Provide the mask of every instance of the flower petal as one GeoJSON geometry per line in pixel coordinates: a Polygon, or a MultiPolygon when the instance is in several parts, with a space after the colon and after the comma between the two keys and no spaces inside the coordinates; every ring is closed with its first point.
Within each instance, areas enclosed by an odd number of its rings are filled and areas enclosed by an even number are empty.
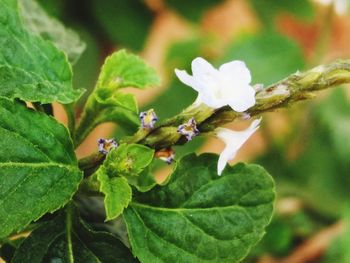
{"type": "Polygon", "coordinates": [[[249,70],[246,65],[243,61],[236,60],[224,64],[220,66],[219,71],[223,75],[230,79],[231,79],[232,82],[236,82],[248,84],[251,82],[251,75],[249,70]]]}
{"type": "Polygon", "coordinates": [[[236,90],[233,95],[229,98],[228,104],[234,111],[239,112],[243,112],[255,105],[256,102],[255,97],[255,89],[248,85],[246,86],[242,86],[240,90],[236,90]]]}
{"type": "Polygon", "coordinates": [[[217,169],[218,175],[220,176],[226,165],[228,161],[234,158],[237,152],[232,153],[229,148],[225,148],[220,155],[218,160],[217,169]]]}
{"type": "Polygon", "coordinates": [[[190,75],[184,70],[175,69],[175,73],[177,77],[178,77],[180,81],[189,86],[190,86],[196,90],[193,86],[194,86],[194,81],[192,76],[190,75]]]}
{"type": "Polygon", "coordinates": [[[248,139],[259,127],[261,120],[262,119],[258,119],[253,121],[249,127],[245,130],[241,131],[234,131],[229,129],[223,128],[217,128],[216,131],[217,137],[224,141],[226,145],[225,149],[224,149],[220,155],[218,163],[218,174],[220,175],[225,166],[228,161],[233,159],[238,151],[241,147],[248,139]]]}
{"type": "Polygon", "coordinates": [[[192,72],[193,76],[200,75],[212,74],[212,73],[217,70],[207,61],[203,58],[202,57],[198,57],[193,60],[191,65],[192,69],[192,72]]]}

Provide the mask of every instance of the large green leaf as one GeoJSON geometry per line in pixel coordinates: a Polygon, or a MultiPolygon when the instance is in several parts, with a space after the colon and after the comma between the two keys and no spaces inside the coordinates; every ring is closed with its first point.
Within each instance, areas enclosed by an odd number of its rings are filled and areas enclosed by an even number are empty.
{"type": "Polygon", "coordinates": [[[26,226],[30,222],[39,218],[45,213],[55,211],[69,201],[76,190],[83,174],[78,168],[72,142],[66,128],[54,119],[6,99],[0,98],[0,194],[0,237],[3,237],[26,226]]]}
{"type": "Polygon", "coordinates": [[[49,103],[55,101],[65,104],[75,101],[81,94],[83,90],[74,90],[72,87],[72,73],[71,68],[64,53],[60,51],[51,43],[38,36],[28,33],[21,22],[18,13],[17,1],[13,0],[0,0],[1,9],[0,14],[0,81],[1,85],[0,90],[0,96],[11,98],[19,98],[26,101],[49,103]]]}
{"type": "Polygon", "coordinates": [[[20,263],[65,262],[88,263],[116,263],[137,262],[132,256],[129,250],[124,246],[122,242],[110,234],[105,232],[95,232],[88,228],[85,223],[78,218],[73,214],[66,214],[62,213],[53,220],[42,224],[40,227],[33,231],[29,237],[25,239],[15,253],[12,263],[20,263]]]}
{"type": "Polygon", "coordinates": [[[138,257],[141,262],[210,262],[231,263],[240,261],[264,234],[264,229],[271,219],[275,194],[273,180],[263,168],[257,165],[250,165],[240,164],[225,169],[222,176],[217,176],[217,156],[208,153],[197,157],[192,154],[183,158],[179,163],[169,182],[166,186],[158,186],[147,193],[136,195],[123,215],[126,222],[130,241],[134,255],[138,257]]]}
{"type": "Polygon", "coordinates": [[[20,15],[23,21],[23,25],[32,33],[41,37],[47,40],[52,41],[55,46],[66,53],[68,58],[71,63],[75,63],[79,58],[85,49],[86,45],[75,32],[70,29],[64,27],[62,23],[55,19],[49,16],[41,6],[34,0],[17,0],[20,8],[20,15]]]}
{"type": "Polygon", "coordinates": [[[115,218],[120,215],[130,202],[132,197],[132,190],[128,183],[129,179],[131,183],[143,189],[153,186],[149,178],[147,173],[142,174],[142,179],[136,179],[143,170],[151,163],[154,154],[154,150],[142,145],[134,144],[122,144],[116,149],[115,149],[108,154],[106,160],[96,173],[97,179],[100,183],[100,190],[105,196],[104,202],[107,216],[105,220],[110,220],[115,218]]]}
{"type": "Polygon", "coordinates": [[[99,124],[105,122],[116,122],[123,128],[128,131],[135,132],[139,125],[138,110],[137,104],[134,95],[122,93],[121,89],[127,87],[132,87],[142,89],[159,84],[159,78],[155,70],[149,66],[141,59],[137,56],[126,52],[124,49],[113,54],[107,58],[103,66],[95,89],[89,97],[83,112],[81,120],[77,129],[77,136],[76,140],[78,144],[99,124]]]}

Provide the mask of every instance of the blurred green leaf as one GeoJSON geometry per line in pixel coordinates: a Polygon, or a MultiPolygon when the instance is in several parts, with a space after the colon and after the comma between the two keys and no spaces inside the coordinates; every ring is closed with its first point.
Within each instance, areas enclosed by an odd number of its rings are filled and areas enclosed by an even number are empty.
{"type": "Polygon", "coordinates": [[[291,14],[299,18],[309,21],[314,17],[314,11],[313,6],[310,0],[285,0],[281,1],[271,0],[249,0],[252,6],[260,19],[265,26],[269,27],[273,27],[277,15],[284,13],[291,14]]]}
{"type": "Polygon", "coordinates": [[[350,262],[350,211],[348,207],[345,210],[345,214],[343,217],[343,221],[345,225],[345,231],[339,236],[334,239],[331,244],[328,248],[321,262],[324,263],[335,263],[333,262],[342,263],[346,263],[350,262]]]}
{"type": "Polygon", "coordinates": [[[233,60],[241,60],[245,62],[250,70],[252,75],[253,83],[262,83],[266,86],[280,80],[293,73],[304,68],[304,59],[301,49],[295,41],[275,32],[268,31],[255,35],[246,35],[235,41],[228,48],[222,60],[220,59],[221,64],[233,60]]]}
{"type": "Polygon", "coordinates": [[[18,0],[20,15],[23,21],[24,26],[32,33],[45,39],[53,42],[54,45],[59,49],[65,52],[69,60],[72,64],[76,63],[80,56],[84,51],[87,45],[80,39],[79,35],[72,30],[67,28],[59,21],[54,18],[50,17],[40,5],[34,0],[18,0]]]}
{"type": "Polygon", "coordinates": [[[255,165],[240,164],[225,169],[222,176],[217,176],[217,156],[210,154],[205,154],[198,156],[192,154],[183,158],[172,175],[169,182],[164,186],[157,186],[147,193],[135,194],[134,200],[124,212],[123,216],[126,222],[131,246],[134,254],[144,263],[157,262],[239,262],[264,234],[264,229],[271,219],[274,196],[274,187],[272,179],[262,167],[255,165]]]}
{"type": "Polygon", "coordinates": [[[194,22],[198,22],[202,17],[205,12],[206,11],[211,8],[223,2],[223,0],[203,0],[199,1],[193,0],[165,0],[165,1],[167,5],[168,6],[173,9],[181,15],[190,20],[194,22]]]}
{"type": "Polygon", "coordinates": [[[73,86],[77,88],[83,88],[87,90],[83,95],[78,102],[78,106],[81,107],[86,101],[88,97],[94,88],[96,83],[101,66],[100,56],[100,52],[98,41],[91,33],[81,26],[75,28],[83,40],[86,44],[86,49],[77,62],[73,66],[73,86]]]}
{"type": "Polygon", "coordinates": [[[332,146],[336,152],[337,156],[341,161],[343,163],[348,163],[350,154],[350,142],[349,138],[350,130],[350,103],[346,93],[344,89],[338,89],[333,92],[326,102],[316,108],[315,109],[315,113],[320,125],[324,127],[326,132],[328,132],[331,142],[332,146]]]}
{"type": "Polygon", "coordinates": [[[139,0],[118,1],[102,0],[92,0],[92,10],[99,24],[110,39],[117,44],[136,50],[140,50],[142,49],[149,32],[153,19],[152,14],[143,1],[139,0]]]}
{"type": "MultiPolygon", "coordinates": [[[[310,207],[322,215],[328,217],[338,217],[347,203],[343,201],[350,198],[350,194],[348,188],[350,184],[350,162],[348,157],[349,147],[349,143],[347,137],[349,133],[347,128],[350,116],[350,105],[343,90],[339,89],[333,92],[331,96],[320,103],[314,104],[311,113],[303,112],[305,114],[309,114],[307,125],[298,135],[300,139],[302,150],[294,160],[288,160],[286,157],[275,160],[276,153],[270,157],[266,156],[258,162],[263,165],[268,169],[273,169],[276,180],[280,190],[280,195],[285,195],[298,196],[310,207]]],[[[281,156],[287,156],[286,152],[277,153],[281,156]]]]}

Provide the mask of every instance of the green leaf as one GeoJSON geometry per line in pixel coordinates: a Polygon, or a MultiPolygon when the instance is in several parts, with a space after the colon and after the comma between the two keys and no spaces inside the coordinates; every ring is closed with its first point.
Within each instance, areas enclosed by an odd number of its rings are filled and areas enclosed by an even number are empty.
{"type": "Polygon", "coordinates": [[[76,140],[79,145],[93,129],[98,125],[104,122],[114,122],[118,124],[127,131],[131,133],[136,131],[140,124],[137,104],[134,95],[122,93],[121,89],[127,87],[131,87],[143,89],[159,84],[159,79],[155,70],[150,67],[142,60],[138,56],[130,54],[123,50],[113,54],[107,58],[101,70],[97,85],[95,89],[89,97],[76,132],[77,134],[76,140]]]}
{"type": "Polygon", "coordinates": [[[273,202],[275,197],[273,180],[261,166],[253,165],[239,164],[233,167],[227,167],[222,176],[217,176],[217,156],[210,154],[204,154],[198,157],[192,154],[183,158],[179,163],[168,184],[164,186],[158,186],[146,193],[135,195],[134,200],[125,211],[123,215],[126,223],[133,254],[138,257],[141,262],[226,262],[230,263],[242,260],[253,246],[262,238],[266,226],[270,221],[273,209],[273,202]]]}
{"type": "Polygon", "coordinates": [[[11,232],[22,229],[32,221],[36,220],[46,213],[55,211],[69,201],[76,190],[82,178],[82,173],[78,167],[71,139],[66,128],[54,119],[44,114],[36,112],[22,105],[0,97],[0,193],[0,237],[8,236],[11,232]]]}
{"type": "Polygon", "coordinates": [[[210,8],[214,7],[215,5],[219,4],[224,1],[222,0],[204,0],[198,1],[192,0],[165,0],[166,4],[171,8],[175,10],[181,15],[190,20],[195,22],[199,21],[202,17],[204,12],[210,8]]]}
{"type": "Polygon", "coordinates": [[[55,46],[59,49],[65,52],[70,62],[73,64],[79,59],[80,55],[85,51],[86,45],[75,32],[70,29],[66,28],[62,23],[55,19],[49,16],[41,6],[34,0],[18,0],[20,15],[23,21],[23,25],[32,33],[36,35],[41,37],[46,40],[52,41],[55,46]]]}
{"type": "Polygon", "coordinates": [[[142,192],[146,192],[153,188],[157,183],[155,180],[155,179],[149,168],[147,167],[146,169],[137,176],[131,176],[127,177],[129,184],[133,185],[138,191],[142,192]]]}
{"type": "Polygon", "coordinates": [[[116,149],[112,151],[108,154],[103,166],[109,174],[109,176],[136,176],[140,173],[152,162],[154,154],[154,150],[143,145],[135,144],[122,144],[116,149]]]}
{"type": "Polygon", "coordinates": [[[127,53],[125,50],[122,50],[114,53],[106,59],[101,71],[98,82],[97,88],[106,88],[117,89],[125,87],[131,87],[143,89],[152,86],[159,85],[159,78],[155,70],[147,65],[144,61],[137,56],[132,54],[127,53]]]}
{"type": "Polygon", "coordinates": [[[273,27],[276,18],[278,14],[285,13],[292,14],[295,16],[304,20],[310,21],[314,16],[314,10],[311,1],[307,0],[286,0],[282,1],[268,0],[249,0],[252,6],[260,19],[265,26],[269,27],[273,27]]]}
{"type": "Polygon", "coordinates": [[[349,251],[350,243],[350,211],[348,206],[347,208],[344,217],[342,220],[343,224],[345,224],[345,231],[339,236],[335,238],[334,239],[331,243],[326,252],[321,262],[322,263],[331,263],[335,262],[340,263],[345,263],[350,262],[350,249],[349,251]]]}
{"type": "Polygon", "coordinates": [[[138,0],[124,1],[96,0],[92,0],[92,11],[93,11],[97,21],[100,25],[106,35],[115,43],[134,50],[142,50],[146,39],[149,33],[153,19],[153,14],[147,7],[144,1],[138,0]]]}
{"type": "Polygon", "coordinates": [[[128,181],[129,179],[138,186],[148,188],[149,186],[149,178],[143,179],[148,175],[144,174],[140,180],[132,179],[136,177],[151,163],[154,154],[154,150],[142,145],[134,144],[121,144],[118,148],[111,151],[107,156],[106,160],[96,173],[98,181],[100,182],[100,190],[105,196],[104,202],[107,216],[106,220],[110,220],[119,216],[128,205],[130,203],[132,196],[132,191],[128,181]]]}
{"type": "Polygon", "coordinates": [[[55,101],[65,104],[73,102],[79,98],[83,90],[74,90],[72,87],[72,73],[71,68],[64,53],[60,51],[51,43],[37,36],[31,34],[27,32],[20,20],[18,12],[17,1],[13,0],[1,0],[0,23],[0,34],[1,38],[0,47],[0,77],[1,83],[0,96],[11,98],[18,98],[26,101],[48,103],[55,101]]]}
{"type": "Polygon", "coordinates": [[[97,232],[93,231],[80,219],[74,215],[62,213],[52,220],[43,224],[33,231],[28,238],[24,240],[20,246],[16,251],[12,263],[25,263],[29,262],[33,263],[50,262],[102,263],[116,263],[137,262],[132,256],[129,250],[116,238],[112,235],[105,232],[97,232]]]}
{"type": "Polygon", "coordinates": [[[105,196],[104,201],[106,212],[106,221],[111,220],[119,216],[128,205],[132,198],[132,192],[131,188],[128,183],[127,179],[123,177],[114,177],[110,178],[104,169],[100,169],[97,173],[97,178],[100,183],[100,190],[105,196]]]}
{"type": "Polygon", "coordinates": [[[233,42],[231,46],[227,49],[226,53],[220,61],[223,63],[233,60],[243,60],[247,65],[251,72],[253,83],[262,83],[266,86],[282,79],[298,70],[302,70],[304,66],[304,59],[301,49],[295,41],[275,32],[266,32],[256,35],[245,35],[240,39],[233,42]]]}

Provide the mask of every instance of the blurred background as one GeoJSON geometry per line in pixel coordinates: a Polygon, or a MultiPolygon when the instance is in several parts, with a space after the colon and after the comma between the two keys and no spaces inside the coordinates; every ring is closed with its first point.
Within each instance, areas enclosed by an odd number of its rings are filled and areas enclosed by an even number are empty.
{"type": "MultiPolygon", "coordinates": [[[[78,32],[87,45],[86,51],[74,66],[74,87],[90,90],[94,87],[100,68],[106,56],[116,50],[124,48],[141,56],[156,69],[162,79],[161,86],[144,91],[130,90],[136,94],[141,110],[153,108],[161,119],[177,114],[194,101],[196,95],[192,89],[179,82],[174,76],[174,68],[190,70],[190,64],[193,58],[201,55],[217,66],[225,62],[237,59],[244,60],[252,72],[253,83],[271,84],[299,70],[303,70],[341,58],[350,57],[350,16],[346,0],[327,1],[291,0],[278,1],[273,0],[129,0],[39,0],[47,12],[78,32]]],[[[293,107],[264,115],[262,127],[246,144],[233,162],[242,161],[255,162],[264,166],[276,180],[278,198],[273,220],[264,238],[251,253],[245,262],[295,262],[350,263],[350,229],[346,226],[350,219],[350,111],[350,88],[340,87],[320,93],[316,100],[300,103],[293,107]]],[[[79,157],[97,150],[96,140],[101,137],[120,137],[124,131],[111,124],[105,124],[98,127],[78,150],[79,157]]],[[[223,143],[213,138],[206,139],[199,137],[184,147],[176,147],[177,158],[189,151],[219,153],[224,147],[223,143]]],[[[228,126],[238,130],[245,127],[248,123],[240,122],[228,126]]],[[[65,116],[58,108],[56,115],[64,122],[65,116]]],[[[80,108],[84,105],[88,92],[79,102],[80,108]]],[[[170,169],[163,169],[159,176],[165,175],[170,169]]]]}

